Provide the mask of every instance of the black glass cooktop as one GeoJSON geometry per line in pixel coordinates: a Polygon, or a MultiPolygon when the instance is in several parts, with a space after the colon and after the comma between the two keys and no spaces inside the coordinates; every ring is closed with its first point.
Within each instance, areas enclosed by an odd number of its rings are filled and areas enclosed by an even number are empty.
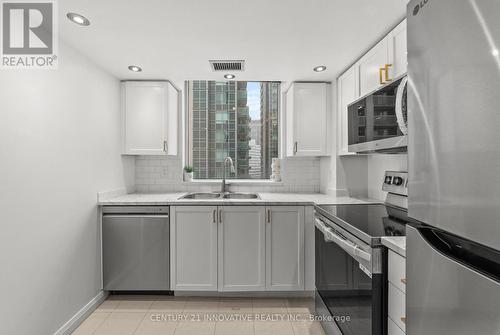
{"type": "Polygon", "coordinates": [[[406,210],[380,204],[360,204],[356,205],[325,205],[317,206],[317,211],[355,234],[355,230],[349,229],[346,224],[353,227],[372,238],[377,238],[385,236],[405,236],[405,230],[406,224],[410,222],[406,210]]]}

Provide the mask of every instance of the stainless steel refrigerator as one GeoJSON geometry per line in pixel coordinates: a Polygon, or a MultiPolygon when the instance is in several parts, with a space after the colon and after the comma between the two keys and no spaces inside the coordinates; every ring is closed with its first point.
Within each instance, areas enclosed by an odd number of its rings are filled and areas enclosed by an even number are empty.
{"type": "Polygon", "coordinates": [[[429,225],[418,228],[407,228],[407,335],[483,335],[500,335],[500,217],[500,0],[413,0],[408,5],[408,53],[409,71],[408,75],[409,159],[409,216],[429,225]]]}

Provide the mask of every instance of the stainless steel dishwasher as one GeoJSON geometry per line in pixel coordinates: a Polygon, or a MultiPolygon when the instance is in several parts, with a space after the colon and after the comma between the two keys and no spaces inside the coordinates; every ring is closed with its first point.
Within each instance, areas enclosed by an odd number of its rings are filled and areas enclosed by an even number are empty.
{"type": "Polygon", "coordinates": [[[104,206],[103,211],[102,226],[103,280],[104,290],[113,291],[170,291],[169,272],[169,206],[104,206]]]}

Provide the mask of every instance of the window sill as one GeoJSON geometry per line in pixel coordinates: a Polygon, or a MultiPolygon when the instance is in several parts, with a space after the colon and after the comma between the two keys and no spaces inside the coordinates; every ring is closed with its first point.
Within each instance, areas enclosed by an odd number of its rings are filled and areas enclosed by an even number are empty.
{"type": "MultiPolygon", "coordinates": [[[[242,179],[238,180],[230,179],[226,179],[226,185],[232,185],[239,186],[237,185],[268,186],[278,186],[283,185],[283,181],[277,182],[269,180],[262,180],[242,179]]],[[[190,181],[183,181],[183,184],[190,185],[220,185],[223,180],[215,179],[197,179],[190,181]]]]}

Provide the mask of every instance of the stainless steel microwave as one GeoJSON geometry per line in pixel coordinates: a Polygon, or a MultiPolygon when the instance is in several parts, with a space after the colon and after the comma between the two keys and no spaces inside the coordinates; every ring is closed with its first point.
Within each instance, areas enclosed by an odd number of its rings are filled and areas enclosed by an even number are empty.
{"type": "Polygon", "coordinates": [[[358,100],[348,106],[348,148],[349,152],[406,152],[407,146],[407,77],[405,76],[358,100]]]}

